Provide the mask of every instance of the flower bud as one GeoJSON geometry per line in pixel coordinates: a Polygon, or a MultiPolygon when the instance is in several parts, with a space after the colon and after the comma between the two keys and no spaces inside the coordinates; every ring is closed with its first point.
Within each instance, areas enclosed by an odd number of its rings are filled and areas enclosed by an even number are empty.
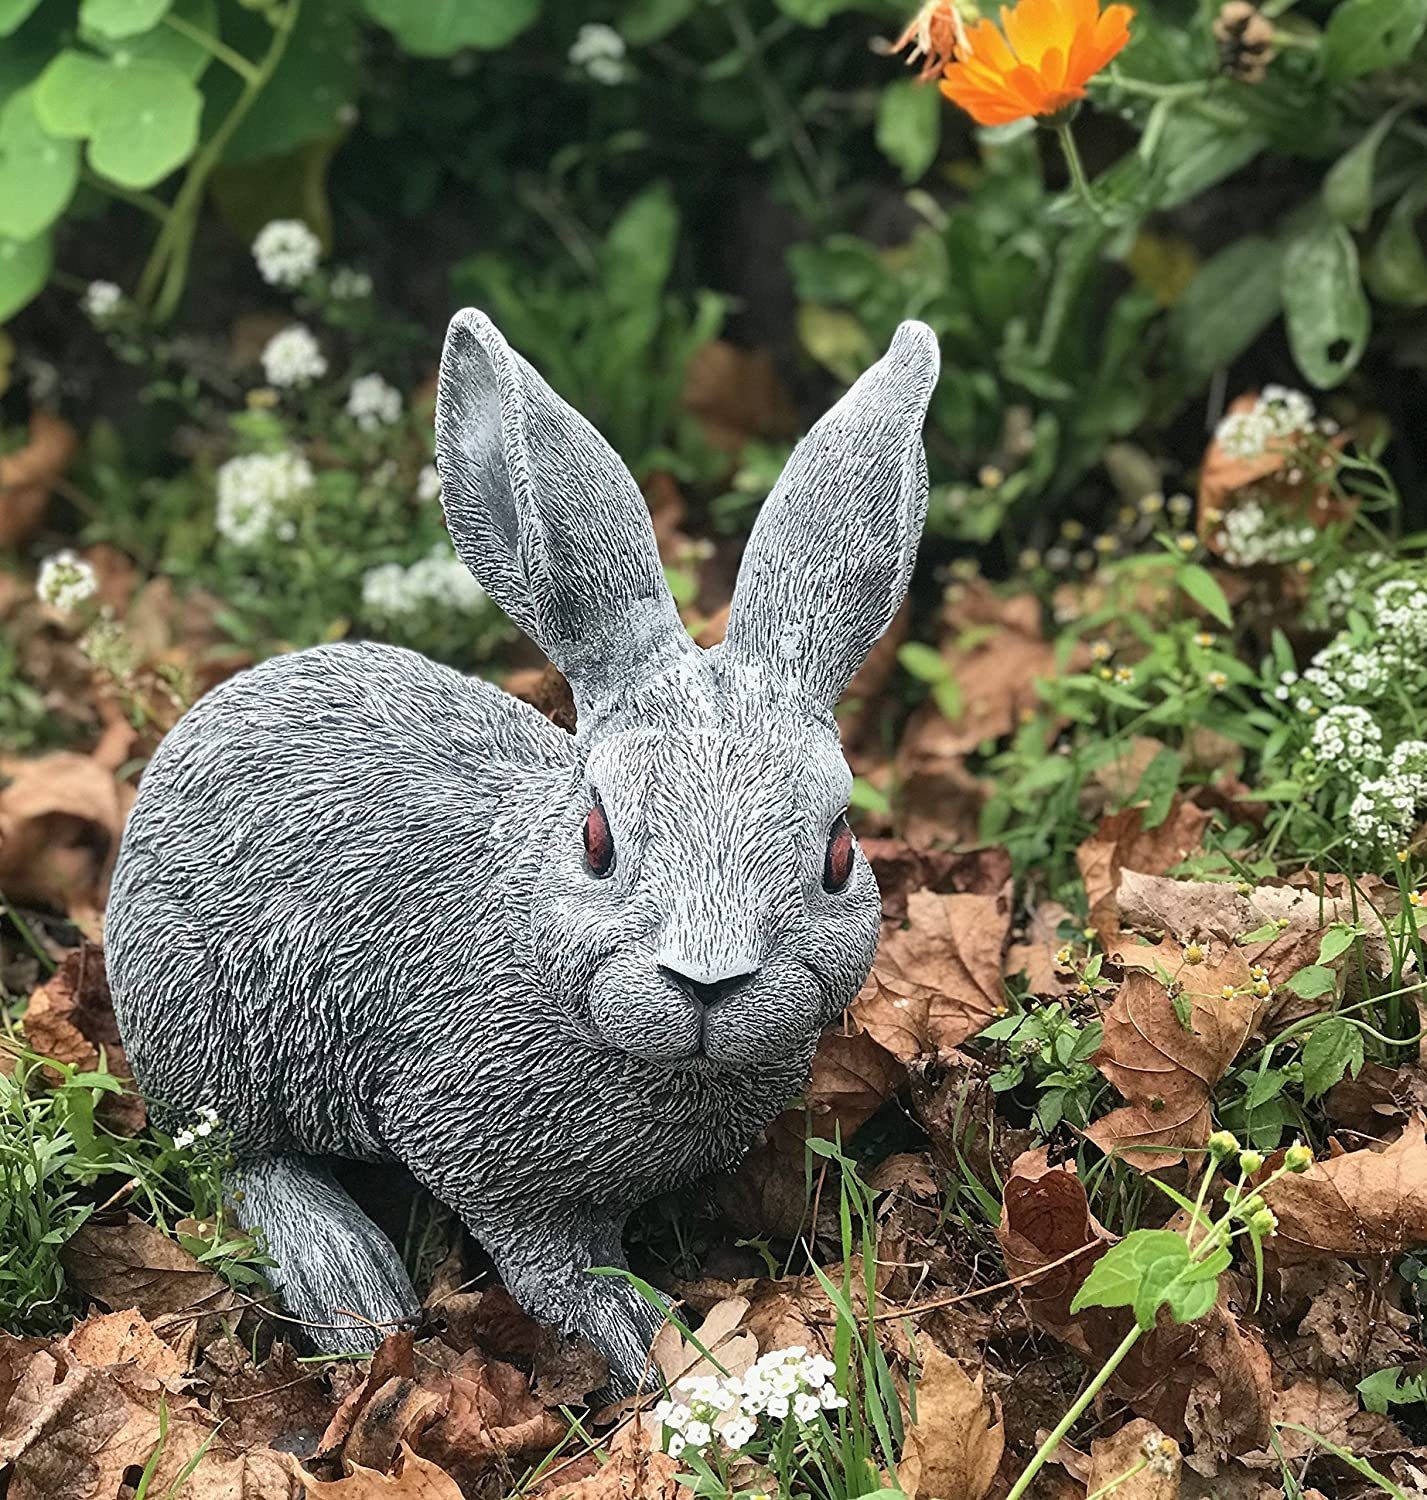
{"type": "Polygon", "coordinates": [[[1242,1172],[1246,1175],[1251,1176],[1262,1168],[1264,1161],[1263,1154],[1256,1150],[1249,1149],[1242,1152],[1239,1157],[1239,1165],[1242,1172]]]}
{"type": "Polygon", "coordinates": [[[1211,1156],[1217,1161],[1221,1161],[1240,1150],[1240,1144],[1232,1132],[1225,1130],[1215,1131],[1210,1137],[1207,1144],[1211,1156]]]}
{"type": "Polygon", "coordinates": [[[1296,1143],[1287,1148],[1284,1156],[1283,1163],[1287,1170],[1297,1173],[1306,1171],[1313,1161],[1313,1155],[1310,1149],[1301,1143],[1296,1143]]]}

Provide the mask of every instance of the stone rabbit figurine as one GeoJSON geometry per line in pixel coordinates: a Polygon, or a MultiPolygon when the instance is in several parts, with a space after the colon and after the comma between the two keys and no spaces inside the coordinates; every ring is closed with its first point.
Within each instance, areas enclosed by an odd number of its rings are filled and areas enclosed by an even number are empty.
{"type": "Polygon", "coordinates": [[[723,645],[701,651],[684,630],[663,574],[645,501],[616,454],[473,309],[451,321],[440,370],[436,446],[448,527],[461,556],[490,595],[566,674],[577,702],[578,731],[571,735],[493,685],[389,645],[340,643],[273,658],[208,692],[167,737],[144,774],[115,872],[107,919],[108,967],[124,1044],[138,1080],[173,1123],[212,1109],[231,1133],[235,1163],[226,1183],[241,1220],[263,1232],[284,1303],[325,1349],[365,1350],[419,1306],[397,1250],[331,1175],[329,1160],[397,1161],[460,1216],[528,1311],[602,1351],[619,1394],[638,1386],[659,1316],[626,1280],[587,1273],[623,1264],[621,1229],[631,1209],[664,1189],[733,1165],[805,1081],[818,1035],[860,989],[880,928],[877,883],[844,818],[851,782],[831,710],[906,595],[928,499],[921,430],[938,369],[938,346],[926,325],[904,322],[887,352],[805,436],[764,505],[745,550],[723,645]]]}

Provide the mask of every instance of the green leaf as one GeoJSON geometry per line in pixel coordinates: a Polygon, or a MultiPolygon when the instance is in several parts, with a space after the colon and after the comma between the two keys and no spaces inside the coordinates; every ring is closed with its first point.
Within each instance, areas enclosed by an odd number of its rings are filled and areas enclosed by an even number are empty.
{"type": "Polygon", "coordinates": [[[641,46],[661,39],[693,13],[698,0],[626,0],[618,21],[618,29],[630,46],[641,46]]]}
{"type": "Polygon", "coordinates": [[[1324,217],[1290,241],[1283,260],[1281,290],[1290,344],[1297,366],[1313,385],[1327,389],[1337,385],[1355,368],[1365,348],[1371,325],[1370,310],[1360,282],[1357,249],[1347,228],[1324,217]]]}
{"type": "Polygon", "coordinates": [[[898,649],[897,656],[899,662],[908,673],[922,682],[935,683],[943,680],[948,676],[949,668],[940,654],[932,647],[920,642],[906,642],[898,649]]]}
{"type": "Polygon", "coordinates": [[[649,308],[653,312],[671,271],[679,232],[679,212],[667,184],[657,183],[641,192],[622,208],[607,233],[601,255],[604,295],[613,308],[619,311],[649,308]]]}
{"type": "Polygon", "coordinates": [[[1170,329],[1186,384],[1199,387],[1219,369],[1237,359],[1277,315],[1281,307],[1280,274],[1283,252],[1279,244],[1262,236],[1248,236],[1227,247],[1203,264],[1170,313],[1170,329]]]}
{"type": "Polygon", "coordinates": [[[505,46],[529,26],[540,12],[540,0],[361,0],[368,15],[391,32],[405,51],[419,57],[448,57],[465,48],[495,49],[505,46]]]}
{"type": "Polygon", "coordinates": [[[122,65],[117,61],[106,66],[106,85],[95,103],[88,152],[89,163],[98,174],[128,188],[143,189],[155,185],[189,158],[197,144],[203,99],[193,82],[177,72],[145,62],[122,65]]]}
{"type": "Polygon", "coordinates": [[[1229,1265],[1231,1257],[1223,1246],[1200,1262],[1192,1262],[1185,1239],[1171,1230],[1135,1230],[1105,1253],[1096,1263],[1071,1302],[1072,1313],[1088,1307],[1133,1307],[1140,1328],[1152,1329],[1159,1306],[1168,1305],[1175,1320],[1184,1324],[1206,1313],[1216,1300],[1218,1274],[1229,1265]]]}
{"type": "Polygon", "coordinates": [[[1135,800],[1145,803],[1140,825],[1147,830],[1159,827],[1168,815],[1184,766],[1183,757],[1166,747],[1157,752],[1144,771],[1135,793],[1135,800]]]}
{"type": "Polygon", "coordinates": [[[41,0],[0,0],[0,36],[7,36],[15,32],[37,7],[41,0]]]}
{"type": "Polygon", "coordinates": [[[1252,931],[1239,936],[1236,941],[1241,945],[1247,945],[1269,941],[1280,934],[1281,930],[1275,921],[1268,921],[1252,931]]]}
{"type": "Polygon", "coordinates": [[[1324,203],[1330,215],[1354,230],[1363,231],[1369,226],[1373,205],[1373,186],[1378,148],[1398,119],[1403,106],[1388,110],[1330,169],[1323,180],[1322,193],[1324,203]]]}
{"type": "Polygon", "coordinates": [[[1226,627],[1232,626],[1232,615],[1226,598],[1219,584],[1205,568],[1197,564],[1185,564],[1176,569],[1176,581],[1180,589],[1209,614],[1226,627]]]}
{"type": "Polygon", "coordinates": [[[52,252],[51,236],[46,233],[25,241],[0,237],[0,323],[5,320],[31,300],[45,285],[50,272],[52,252]]]}
{"type": "Polygon", "coordinates": [[[1427,203],[1427,180],[1397,200],[1368,255],[1364,268],[1365,280],[1375,296],[1394,305],[1412,307],[1427,305],[1427,263],[1417,225],[1418,218],[1427,203]]]}
{"type": "Polygon", "coordinates": [[[111,64],[89,53],[67,50],[54,57],[35,84],[35,108],[40,123],[52,135],[83,139],[91,134],[99,97],[109,79],[111,64]]]}
{"type": "Polygon", "coordinates": [[[1386,1413],[1390,1404],[1411,1404],[1427,1402],[1427,1372],[1408,1376],[1401,1368],[1394,1367],[1376,1371],[1358,1382],[1357,1388],[1367,1410],[1381,1414],[1386,1413]]]}
{"type": "Polygon", "coordinates": [[[932,685],[932,696],[940,712],[948,721],[957,722],[962,716],[964,709],[964,698],[959,684],[953,677],[946,677],[932,685]]]}
{"type": "Polygon", "coordinates": [[[1334,7],[1323,36],[1321,58],[1324,74],[1329,83],[1341,83],[1381,69],[1397,66],[1408,59],[1427,26],[1427,0],[1346,0],[1334,7]]]}
{"type": "Polygon", "coordinates": [[[1302,1054],[1303,1082],[1305,1102],[1310,1102],[1324,1094],[1341,1080],[1350,1069],[1355,1075],[1364,1063],[1364,1043],[1360,1030],[1342,1017],[1332,1016],[1316,1026],[1310,1034],[1302,1054]]]}
{"type": "Polygon", "coordinates": [[[33,87],[14,94],[0,110],[0,234],[18,240],[30,240],[52,224],[68,204],[77,184],[79,172],[79,146],[75,141],[50,135],[42,126],[35,111],[33,87]]]}
{"type": "MultiPolygon", "coordinates": [[[[123,52],[130,61],[150,63],[180,73],[196,82],[213,60],[212,53],[197,41],[170,25],[162,24],[144,34],[118,39],[102,35],[86,36],[100,50],[112,55],[123,52]]],[[[216,36],[219,30],[217,0],[177,0],[166,8],[166,12],[204,34],[216,36]]]]}
{"type": "Polygon", "coordinates": [[[834,15],[858,5],[862,0],[776,0],[777,6],[782,12],[805,26],[820,28],[834,15]]]}
{"type": "Polygon", "coordinates": [[[868,333],[859,319],[852,313],[813,302],[804,302],[799,305],[797,313],[797,327],[802,344],[812,358],[839,378],[850,382],[865,365],[871,348],[868,333]]]}
{"type": "Polygon", "coordinates": [[[934,84],[908,79],[895,82],[881,90],[875,126],[875,139],[880,150],[900,171],[904,182],[911,183],[923,176],[936,157],[940,145],[943,99],[934,84]]]}
{"type": "Polygon", "coordinates": [[[172,0],[81,0],[79,15],[80,24],[83,28],[113,38],[124,38],[148,31],[158,24],[170,7],[172,0]]]}
{"type": "Polygon", "coordinates": [[[1285,983],[1285,987],[1300,998],[1316,999],[1335,990],[1335,976],[1332,969],[1319,965],[1310,965],[1291,976],[1285,983]]]}
{"type": "Polygon", "coordinates": [[[1321,965],[1329,963],[1347,950],[1359,935],[1359,929],[1352,924],[1338,923],[1329,928],[1324,934],[1320,944],[1320,951],[1316,962],[1321,965]]]}

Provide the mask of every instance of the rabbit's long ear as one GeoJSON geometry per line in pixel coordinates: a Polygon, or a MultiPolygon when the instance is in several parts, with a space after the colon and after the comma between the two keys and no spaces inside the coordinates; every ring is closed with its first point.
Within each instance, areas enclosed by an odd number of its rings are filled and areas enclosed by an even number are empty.
{"type": "Polygon", "coordinates": [[[889,624],[906,594],[927,509],[928,479],[921,431],[940,365],[936,337],[925,324],[908,320],[899,327],[885,356],[867,370],[798,445],[758,516],[740,566],[723,654],[729,664],[758,664],[831,708],[889,624]]]}
{"type": "Polygon", "coordinates": [[[512,349],[484,313],[468,308],[452,318],[440,366],[436,418],[436,451],[447,523],[458,553],[496,603],[536,641],[569,678],[579,706],[597,703],[692,647],[666,583],[647,507],[632,477],[607,442],[512,349]]]}

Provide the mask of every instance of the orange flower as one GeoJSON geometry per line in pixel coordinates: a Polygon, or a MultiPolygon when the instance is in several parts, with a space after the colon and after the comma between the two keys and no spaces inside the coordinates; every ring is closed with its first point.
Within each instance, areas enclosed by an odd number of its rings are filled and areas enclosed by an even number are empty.
{"type": "Polygon", "coordinates": [[[924,60],[918,79],[927,81],[940,75],[949,64],[968,53],[966,31],[954,0],[927,0],[890,50],[895,53],[909,48],[908,63],[914,63],[920,58],[924,60]]]}
{"type": "Polygon", "coordinates": [[[1001,7],[1002,31],[985,18],[968,32],[969,55],[947,66],[940,86],[943,93],[983,125],[1000,125],[1030,116],[1053,116],[1085,95],[1085,83],[1125,46],[1133,10],[1125,4],[1111,4],[1102,14],[1097,0],[1021,0],[1013,8],[1001,7]]]}

